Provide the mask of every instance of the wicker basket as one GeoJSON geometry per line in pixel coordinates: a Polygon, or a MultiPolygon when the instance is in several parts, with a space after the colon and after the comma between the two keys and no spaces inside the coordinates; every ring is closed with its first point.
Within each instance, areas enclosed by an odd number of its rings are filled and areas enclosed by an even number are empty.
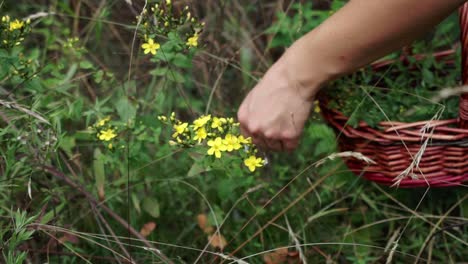
{"type": "MultiPolygon", "coordinates": [[[[327,97],[319,97],[320,105],[325,119],[340,133],[339,142],[341,151],[353,151],[362,153],[377,163],[371,165],[356,159],[346,159],[347,166],[355,173],[369,180],[386,185],[395,185],[401,187],[440,187],[461,185],[468,180],[468,92],[460,96],[459,119],[423,121],[411,123],[393,122],[386,121],[378,123],[379,129],[374,129],[362,121],[356,128],[348,125],[349,118],[345,116],[339,111],[328,108],[327,97]]],[[[468,84],[468,3],[459,8],[462,51],[462,79],[464,84],[468,84]]],[[[451,55],[453,51],[446,51],[434,55],[440,58],[451,55]]],[[[382,68],[391,62],[373,64],[375,70],[382,68]]]]}

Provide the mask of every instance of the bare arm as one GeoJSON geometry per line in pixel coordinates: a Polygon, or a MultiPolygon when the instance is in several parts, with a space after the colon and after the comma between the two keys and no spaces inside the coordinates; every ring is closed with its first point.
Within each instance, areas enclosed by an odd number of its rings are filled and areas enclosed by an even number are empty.
{"type": "Polygon", "coordinates": [[[305,123],[308,117],[315,95],[324,84],[340,76],[353,71],[407,44],[437,24],[462,4],[466,0],[351,0],[348,4],[314,30],[310,32],[294,43],[280,59],[270,68],[257,86],[247,95],[239,109],[238,116],[243,134],[251,136],[256,144],[274,150],[292,150],[297,146],[305,123]]]}
{"type": "Polygon", "coordinates": [[[440,22],[467,0],[352,0],[317,28],[300,39],[292,46],[285,57],[289,57],[296,73],[291,75],[298,81],[307,86],[310,81],[312,85],[318,80],[325,82],[347,73],[351,72],[409,43],[440,22]],[[315,75],[310,72],[310,64],[318,63],[324,67],[315,75]]]}

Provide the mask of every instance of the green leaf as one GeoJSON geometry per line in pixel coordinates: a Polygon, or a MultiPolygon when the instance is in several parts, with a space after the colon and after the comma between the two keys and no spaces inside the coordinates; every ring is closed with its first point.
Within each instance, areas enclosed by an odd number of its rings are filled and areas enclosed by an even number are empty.
{"type": "Polygon", "coordinates": [[[167,78],[172,81],[178,83],[184,83],[185,81],[185,77],[180,73],[178,71],[170,70],[167,74],[167,78]]]}
{"type": "Polygon", "coordinates": [[[134,119],[136,115],[136,107],[131,103],[127,97],[121,97],[117,102],[115,106],[116,106],[117,111],[122,121],[127,122],[130,120],[134,119]]]}
{"type": "Polygon", "coordinates": [[[194,163],[190,169],[187,175],[188,177],[192,177],[198,175],[203,172],[210,171],[210,168],[207,168],[202,165],[198,163],[194,163]]]}
{"type": "Polygon", "coordinates": [[[95,182],[99,197],[103,199],[104,192],[105,176],[105,172],[103,156],[99,148],[96,148],[94,151],[93,170],[95,178],[95,182]]]}
{"type": "Polygon", "coordinates": [[[100,84],[103,78],[104,74],[104,72],[102,70],[97,71],[94,75],[94,81],[99,84],[99,82],[100,84]]]}
{"type": "Polygon", "coordinates": [[[135,193],[132,193],[131,196],[132,202],[136,211],[140,214],[141,214],[141,212],[140,201],[135,193]]]}
{"type": "Polygon", "coordinates": [[[188,154],[193,160],[198,161],[202,160],[206,155],[206,152],[199,152],[195,151],[192,151],[188,152],[188,154]]]}
{"type": "Polygon", "coordinates": [[[155,199],[150,197],[146,197],[143,199],[142,206],[143,210],[152,216],[152,217],[157,218],[160,216],[160,207],[158,201],[155,199]]]}
{"type": "Polygon", "coordinates": [[[73,137],[65,136],[61,138],[59,142],[59,147],[67,153],[67,155],[71,157],[72,155],[72,150],[76,145],[75,138],[73,137]]]}
{"type": "Polygon", "coordinates": [[[166,67],[159,67],[155,69],[150,71],[150,75],[151,74],[155,76],[165,76],[167,73],[168,72],[168,68],[166,67]]]}
{"type": "Polygon", "coordinates": [[[66,203],[64,202],[58,206],[51,210],[45,214],[43,216],[41,219],[41,224],[45,224],[49,223],[52,219],[60,213],[64,207],[66,203]]]}
{"type": "Polygon", "coordinates": [[[176,66],[181,68],[185,68],[188,69],[192,67],[191,59],[186,55],[179,53],[177,53],[172,60],[172,63],[176,66]]]}
{"type": "Polygon", "coordinates": [[[88,61],[81,61],[80,64],[80,68],[83,69],[92,69],[94,67],[92,63],[88,61]]]}

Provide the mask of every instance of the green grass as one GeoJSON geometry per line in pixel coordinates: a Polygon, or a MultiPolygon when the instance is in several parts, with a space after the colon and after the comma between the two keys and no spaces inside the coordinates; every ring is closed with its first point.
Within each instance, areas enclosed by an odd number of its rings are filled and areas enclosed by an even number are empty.
{"type": "MultiPolygon", "coordinates": [[[[286,258],[279,249],[289,247],[289,261],[297,261],[302,254],[309,263],[385,263],[389,258],[394,263],[413,263],[417,259],[422,263],[459,263],[468,259],[468,205],[465,187],[409,190],[384,187],[363,180],[348,171],[341,160],[328,161],[318,167],[313,166],[316,162],[338,151],[335,133],[315,113],[307,126],[299,149],[293,154],[265,153],[270,164],[252,175],[242,167],[221,162],[213,169],[208,169],[195,151],[169,146],[172,130],[158,121],[157,116],[175,111],[180,119],[191,121],[206,112],[219,116],[234,116],[243,97],[292,41],[318,24],[343,3],[335,0],[332,5],[298,4],[284,5],[283,1],[173,1],[174,12],[188,4],[192,15],[206,23],[196,51],[185,49],[185,27],[179,37],[157,39],[166,43],[155,58],[144,54],[140,46],[144,43],[142,27],[135,19],[143,7],[144,1],[134,1],[132,8],[124,1],[0,1],[1,16],[8,14],[13,18],[23,18],[39,12],[49,13],[32,19],[30,31],[22,44],[11,49],[0,49],[0,228],[2,263],[127,263],[130,258],[137,263],[164,263],[166,257],[175,263],[219,263],[233,253],[224,263],[265,263],[265,258],[286,258]],[[108,116],[112,117],[108,124],[119,134],[110,141],[103,142],[96,137],[95,123],[108,116]],[[227,243],[222,250],[207,238],[217,229],[227,243]],[[157,227],[145,238],[138,234],[143,226],[153,221],[157,227]],[[202,230],[199,219],[206,216],[205,226],[213,230],[202,230]]],[[[385,87],[404,87],[408,82],[425,80],[422,88],[445,87],[456,83],[458,66],[446,70],[448,74],[427,76],[440,64],[420,63],[426,75],[408,72],[401,66],[394,66],[403,73],[399,79],[385,73],[362,72],[368,86],[378,86],[373,80],[384,78],[385,87]]],[[[435,46],[422,43],[415,46],[419,53],[453,45],[456,34],[452,16],[441,28],[435,46]]],[[[363,89],[346,90],[347,84],[360,83],[348,77],[336,83],[343,97],[356,93],[356,98],[362,97],[363,89]]],[[[351,99],[343,109],[365,120],[368,109],[355,108],[351,99]]],[[[389,105],[388,97],[375,93],[373,97],[382,106],[389,105]]],[[[456,114],[450,102],[443,102],[448,116],[456,114]]],[[[393,110],[390,106],[384,111],[390,114],[393,110]]]]}

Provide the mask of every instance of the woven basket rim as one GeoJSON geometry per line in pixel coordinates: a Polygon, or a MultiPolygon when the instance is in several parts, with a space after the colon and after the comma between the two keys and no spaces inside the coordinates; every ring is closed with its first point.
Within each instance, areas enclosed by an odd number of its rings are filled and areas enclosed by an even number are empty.
{"type": "Polygon", "coordinates": [[[322,112],[326,119],[346,135],[351,138],[364,138],[371,141],[376,141],[384,143],[399,142],[419,142],[428,138],[433,140],[454,142],[468,139],[468,129],[449,126],[458,124],[458,119],[436,120],[429,120],[412,122],[390,121],[380,121],[377,128],[372,127],[364,121],[360,121],[357,127],[353,127],[348,124],[349,117],[345,116],[342,112],[334,109],[329,109],[327,100],[323,98],[319,100],[322,112]]]}
{"type": "MultiPolygon", "coordinates": [[[[376,128],[372,127],[364,121],[360,121],[356,127],[350,126],[348,123],[349,118],[342,112],[336,109],[329,108],[329,97],[321,93],[318,96],[319,103],[325,118],[347,136],[351,138],[362,138],[387,144],[394,142],[419,142],[428,138],[439,141],[455,142],[468,139],[468,130],[454,126],[459,123],[459,118],[443,120],[426,120],[411,122],[407,122],[387,120],[379,122],[376,128]]],[[[413,54],[414,55],[403,54],[399,59],[383,60],[378,60],[370,65],[373,71],[379,70],[388,66],[398,61],[408,61],[408,56],[418,60],[431,56],[439,60],[443,60],[457,53],[456,46],[452,48],[431,53],[413,54]]]]}

